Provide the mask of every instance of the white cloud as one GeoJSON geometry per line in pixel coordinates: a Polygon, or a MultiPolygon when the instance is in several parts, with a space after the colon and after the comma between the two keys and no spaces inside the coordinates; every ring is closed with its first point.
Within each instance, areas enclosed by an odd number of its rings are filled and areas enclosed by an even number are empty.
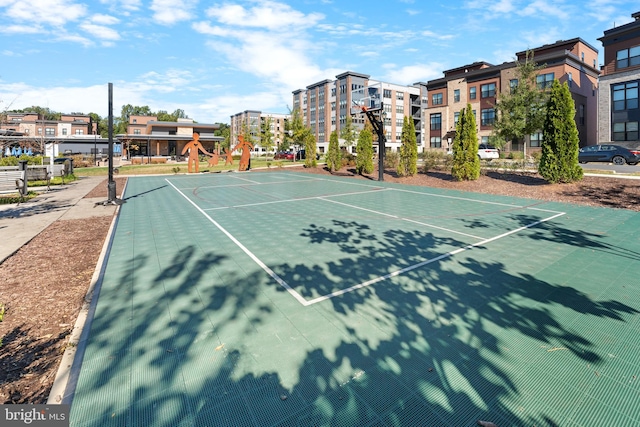
{"type": "Polygon", "coordinates": [[[155,21],[163,25],[171,25],[180,21],[189,20],[193,18],[193,10],[197,2],[196,0],[153,0],[150,9],[154,11],[153,18],[155,21]]]}
{"type": "Polygon", "coordinates": [[[36,25],[10,25],[4,27],[0,26],[0,33],[11,34],[32,34],[43,33],[44,31],[42,28],[36,25]]]}
{"type": "Polygon", "coordinates": [[[105,40],[110,40],[112,41],[120,39],[118,32],[108,27],[101,25],[87,24],[80,25],[81,28],[92,35],[100,39],[105,40]]]}
{"type": "Polygon", "coordinates": [[[114,25],[120,22],[121,21],[117,18],[109,15],[99,14],[95,14],[90,19],[92,23],[100,25],[114,25]]]}
{"type": "Polygon", "coordinates": [[[442,77],[442,71],[445,67],[442,63],[432,62],[434,63],[422,64],[416,64],[407,66],[399,67],[395,64],[386,64],[383,66],[386,70],[383,80],[399,84],[410,85],[419,81],[426,81],[441,77],[442,77]]]}
{"type": "Polygon", "coordinates": [[[292,27],[311,27],[323,19],[324,15],[317,13],[305,14],[295,10],[286,4],[267,0],[268,1],[259,1],[257,6],[247,9],[240,5],[217,5],[207,10],[206,15],[211,18],[215,19],[224,25],[244,27],[264,28],[275,31],[283,31],[287,28],[292,27]]]}
{"type": "Polygon", "coordinates": [[[9,5],[5,13],[8,17],[19,22],[36,22],[39,24],[47,24],[55,26],[62,26],[69,22],[78,20],[87,14],[87,6],[67,0],[35,0],[27,2],[20,0],[6,2],[9,5]]]}

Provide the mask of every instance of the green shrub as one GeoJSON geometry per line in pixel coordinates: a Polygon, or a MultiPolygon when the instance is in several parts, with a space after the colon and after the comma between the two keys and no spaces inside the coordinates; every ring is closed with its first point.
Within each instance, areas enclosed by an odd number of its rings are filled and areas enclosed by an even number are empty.
{"type": "Polygon", "coordinates": [[[427,150],[421,154],[423,161],[423,172],[426,173],[433,170],[440,170],[444,166],[446,154],[439,150],[427,150]]]}
{"type": "Polygon", "coordinates": [[[384,165],[385,169],[394,169],[394,170],[398,167],[399,159],[399,153],[395,151],[386,151],[385,154],[384,161],[384,165]]]}

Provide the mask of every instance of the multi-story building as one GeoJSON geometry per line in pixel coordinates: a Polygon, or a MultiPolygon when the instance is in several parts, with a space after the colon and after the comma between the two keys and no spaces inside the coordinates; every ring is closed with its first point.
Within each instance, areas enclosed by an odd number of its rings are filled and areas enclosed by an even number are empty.
{"type": "MultiPolygon", "coordinates": [[[[388,150],[396,150],[401,144],[401,136],[403,121],[405,116],[411,117],[415,123],[418,146],[423,147],[422,128],[422,108],[420,87],[416,86],[406,86],[372,80],[369,75],[349,71],[336,75],[336,80],[324,80],[310,85],[303,89],[299,89],[293,92],[293,109],[299,109],[306,125],[310,127],[316,136],[318,150],[321,154],[327,150],[331,133],[335,131],[340,135],[342,130],[347,124],[347,117],[351,116],[352,96],[353,91],[361,88],[375,85],[381,88],[383,95],[384,127],[388,150]]],[[[360,114],[352,117],[353,124],[359,129],[363,128],[365,121],[364,116],[360,114]]]]}
{"type": "MultiPolygon", "coordinates": [[[[495,107],[499,94],[508,92],[517,82],[516,76],[517,62],[513,61],[494,66],[486,62],[478,62],[444,71],[444,77],[424,83],[417,83],[427,95],[428,106],[424,109],[425,119],[425,138],[430,149],[450,150],[455,133],[455,128],[460,112],[469,102],[476,116],[479,142],[487,143],[492,132],[496,114],[495,107]]],[[[542,67],[536,78],[539,89],[549,88],[553,80],[567,82],[576,106],[575,120],[579,132],[580,146],[595,144],[597,140],[597,88],[599,71],[597,67],[598,51],[582,39],[575,38],[570,40],[562,41],[532,49],[534,61],[542,67]]],[[[527,137],[524,141],[508,143],[505,149],[509,151],[523,151],[527,154],[539,149],[542,139],[541,131],[527,137]]],[[[526,60],[527,50],[516,53],[517,61],[522,62],[526,60]]]]}
{"type": "Polygon", "coordinates": [[[91,116],[80,114],[61,114],[60,120],[47,119],[36,113],[19,113],[7,112],[0,123],[0,129],[5,130],[2,145],[6,148],[13,145],[28,149],[33,152],[56,156],[63,153],[101,154],[107,152],[108,140],[101,138],[97,135],[97,123],[92,120],[91,116]],[[7,133],[11,132],[15,134],[10,137],[7,133]]]}
{"type": "Polygon", "coordinates": [[[214,135],[214,131],[220,128],[219,124],[194,123],[193,119],[181,118],[174,122],[158,121],[156,116],[149,116],[131,115],[129,119],[127,134],[116,135],[117,139],[123,143],[123,156],[138,156],[142,158],[161,157],[181,157],[184,146],[193,139],[193,134],[198,132],[200,144],[211,154],[216,148],[216,144],[222,142],[224,138],[214,135]]]}
{"type": "Polygon", "coordinates": [[[600,78],[598,112],[598,143],[616,142],[631,145],[635,148],[640,145],[639,127],[640,119],[639,93],[640,75],[640,11],[631,15],[635,20],[627,24],[604,31],[603,37],[599,38],[604,48],[604,64],[600,78]]]}
{"type": "Polygon", "coordinates": [[[271,151],[278,151],[280,145],[284,140],[287,121],[291,118],[289,114],[270,113],[253,110],[246,110],[231,116],[230,121],[230,136],[232,146],[237,143],[237,137],[245,132],[245,130],[249,132],[254,142],[254,153],[259,154],[266,153],[266,148],[260,145],[263,130],[268,123],[272,144],[271,151]]]}

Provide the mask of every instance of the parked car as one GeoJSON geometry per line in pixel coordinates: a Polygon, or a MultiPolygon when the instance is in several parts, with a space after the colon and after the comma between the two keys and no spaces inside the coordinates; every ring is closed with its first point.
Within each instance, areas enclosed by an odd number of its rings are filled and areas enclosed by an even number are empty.
{"type": "MultiPolygon", "coordinates": [[[[298,160],[302,160],[306,159],[306,151],[307,150],[303,149],[296,153],[296,159],[298,160]]],[[[316,160],[319,160],[320,158],[320,154],[316,153],[316,160]]]]}
{"type": "Polygon", "coordinates": [[[493,146],[486,144],[481,144],[483,143],[479,144],[478,155],[479,159],[484,160],[498,159],[499,157],[499,150],[497,149],[493,146]]]}
{"type": "Polygon", "coordinates": [[[284,151],[280,151],[275,154],[274,157],[275,160],[293,160],[293,154],[292,152],[284,151]]]}
{"type": "Polygon", "coordinates": [[[640,150],[632,150],[618,145],[605,144],[599,145],[587,146],[579,149],[578,161],[581,163],[596,162],[603,162],[612,163],[618,165],[623,165],[625,164],[634,165],[640,162],[640,150]]]}
{"type": "Polygon", "coordinates": [[[64,157],[59,157],[54,159],[54,164],[63,164],[68,161],[72,161],[73,160],[72,158],[64,157]]]}

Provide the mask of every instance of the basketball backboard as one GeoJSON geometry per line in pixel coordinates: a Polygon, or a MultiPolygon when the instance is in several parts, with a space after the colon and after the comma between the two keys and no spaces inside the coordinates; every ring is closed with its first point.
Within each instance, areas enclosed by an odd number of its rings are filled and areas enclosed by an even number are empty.
{"type": "Polygon", "coordinates": [[[383,96],[382,85],[381,83],[371,83],[367,86],[352,90],[351,95],[352,104],[351,107],[351,114],[353,115],[362,113],[366,111],[377,111],[382,110],[383,106],[382,100],[383,96]]]}

